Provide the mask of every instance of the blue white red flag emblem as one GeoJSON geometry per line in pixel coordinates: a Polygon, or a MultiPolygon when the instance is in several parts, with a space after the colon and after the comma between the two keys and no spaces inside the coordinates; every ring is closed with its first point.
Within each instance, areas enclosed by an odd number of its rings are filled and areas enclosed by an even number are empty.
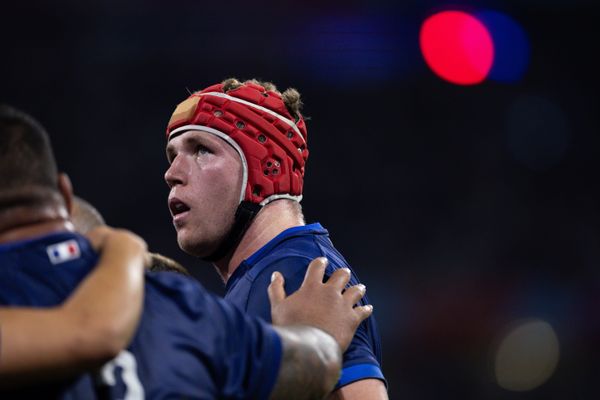
{"type": "Polygon", "coordinates": [[[51,263],[53,264],[57,264],[76,259],[80,257],[80,249],[78,244],[76,240],[70,240],[52,245],[47,247],[47,253],[51,263]]]}

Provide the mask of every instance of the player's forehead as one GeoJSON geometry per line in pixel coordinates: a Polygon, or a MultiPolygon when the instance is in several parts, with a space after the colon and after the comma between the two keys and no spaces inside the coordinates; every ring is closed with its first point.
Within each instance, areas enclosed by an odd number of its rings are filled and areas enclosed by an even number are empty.
{"type": "Polygon", "coordinates": [[[190,148],[199,143],[206,144],[223,145],[223,140],[208,132],[199,130],[189,130],[184,132],[183,132],[170,139],[166,146],[167,155],[183,151],[187,148],[190,148]]]}

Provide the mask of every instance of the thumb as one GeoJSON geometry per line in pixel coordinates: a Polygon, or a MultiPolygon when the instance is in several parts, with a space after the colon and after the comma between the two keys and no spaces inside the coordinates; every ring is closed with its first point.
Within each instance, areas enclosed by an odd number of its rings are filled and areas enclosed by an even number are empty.
{"type": "Polygon", "coordinates": [[[271,282],[268,288],[268,296],[272,307],[277,304],[286,298],[286,294],[284,288],[284,278],[281,273],[277,272],[273,272],[271,279],[271,282]]]}

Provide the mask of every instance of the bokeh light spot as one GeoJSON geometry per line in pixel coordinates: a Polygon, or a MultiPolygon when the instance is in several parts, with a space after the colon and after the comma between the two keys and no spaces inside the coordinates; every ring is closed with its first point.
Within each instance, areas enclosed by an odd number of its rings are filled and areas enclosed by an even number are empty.
{"type": "Polygon", "coordinates": [[[459,11],[445,11],[433,15],[424,21],[420,33],[420,46],[424,59],[433,72],[446,81],[460,85],[471,85],[479,83],[485,80],[493,64],[494,56],[494,46],[491,35],[483,23],[473,16],[467,13],[459,11]]]}
{"type": "Polygon", "coordinates": [[[473,14],[486,26],[492,37],[494,45],[494,60],[493,65],[488,75],[488,79],[506,83],[515,82],[519,81],[524,75],[527,69],[530,58],[530,46],[528,37],[522,26],[509,16],[499,12],[487,10],[473,14]]]}
{"type": "Polygon", "coordinates": [[[523,321],[507,333],[501,342],[496,353],[494,371],[498,385],[507,390],[516,391],[526,391],[531,390],[541,385],[548,380],[555,370],[559,360],[559,340],[552,326],[544,321],[535,319],[523,321]]]}

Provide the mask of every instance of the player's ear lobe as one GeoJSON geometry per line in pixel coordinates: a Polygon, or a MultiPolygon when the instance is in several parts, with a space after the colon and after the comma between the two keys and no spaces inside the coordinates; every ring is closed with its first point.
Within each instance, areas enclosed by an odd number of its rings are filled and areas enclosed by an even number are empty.
{"type": "Polygon", "coordinates": [[[73,206],[73,192],[72,185],[70,179],[67,174],[63,173],[59,173],[58,178],[58,187],[60,192],[64,199],[66,208],[70,216],[72,214],[73,206]]]}

